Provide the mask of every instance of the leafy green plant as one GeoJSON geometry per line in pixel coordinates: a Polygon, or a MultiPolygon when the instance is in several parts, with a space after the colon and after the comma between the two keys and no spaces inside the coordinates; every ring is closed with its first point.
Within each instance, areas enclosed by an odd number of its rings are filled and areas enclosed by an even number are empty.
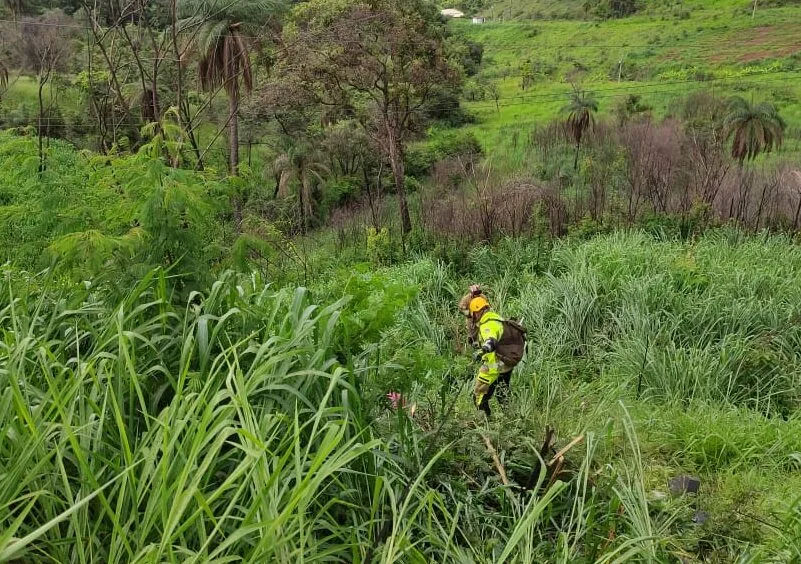
{"type": "Polygon", "coordinates": [[[374,266],[379,266],[388,262],[390,257],[391,245],[389,230],[385,227],[378,230],[374,227],[367,228],[367,254],[374,266]]]}

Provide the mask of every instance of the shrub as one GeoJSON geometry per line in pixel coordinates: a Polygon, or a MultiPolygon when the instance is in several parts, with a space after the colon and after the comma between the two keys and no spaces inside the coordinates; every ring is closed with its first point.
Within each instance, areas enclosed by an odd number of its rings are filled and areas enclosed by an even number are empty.
{"type": "Polygon", "coordinates": [[[428,141],[413,145],[408,150],[406,156],[406,175],[419,179],[427,175],[434,164],[449,157],[460,157],[471,160],[482,153],[480,145],[472,133],[455,130],[442,130],[434,129],[429,134],[428,141]]]}

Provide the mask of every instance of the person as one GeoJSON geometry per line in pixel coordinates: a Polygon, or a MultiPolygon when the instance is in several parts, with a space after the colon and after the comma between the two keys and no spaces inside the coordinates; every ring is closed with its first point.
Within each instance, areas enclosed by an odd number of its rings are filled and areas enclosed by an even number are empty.
{"type": "Polygon", "coordinates": [[[478,287],[471,287],[469,302],[465,297],[460,302],[460,307],[468,320],[469,336],[474,346],[478,348],[473,359],[483,361],[476,377],[474,396],[476,407],[489,417],[492,413],[488,403],[496,393],[500,404],[506,402],[510,388],[512,371],[523,355],[525,344],[525,330],[516,322],[505,320],[491,309],[489,302],[478,287]],[[467,301],[467,309],[462,307],[467,301]]]}
{"type": "Polygon", "coordinates": [[[460,299],[458,307],[461,312],[465,316],[467,336],[468,342],[471,347],[476,347],[478,343],[478,326],[473,320],[469,312],[470,301],[475,297],[482,295],[482,291],[479,285],[474,284],[469,287],[469,292],[460,299]]]}

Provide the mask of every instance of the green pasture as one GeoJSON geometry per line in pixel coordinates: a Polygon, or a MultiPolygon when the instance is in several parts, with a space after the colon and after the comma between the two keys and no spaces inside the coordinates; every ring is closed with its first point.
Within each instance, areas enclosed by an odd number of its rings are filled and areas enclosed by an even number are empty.
{"type": "Polygon", "coordinates": [[[454,26],[472,40],[484,44],[484,63],[478,76],[470,81],[480,86],[495,83],[500,91],[497,103],[490,95],[465,104],[479,120],[472,130],[489,151],[516,129],[522,130],[558,117],[573,83],[594,93],[599,103],[601,116],[609,115],[618,100],[632,94],[639,95],[658,118],[669,115],[677,100],[692,92],[705,90],[724,96],[736,94],[775,104],[788,124],[791,136],[801,128],[801,42],[797,25],[800,10],[796,7],[760,8],[754,18],[741,8],[742,2],[711,2],[688,5],[685,17],[668,15],[664,12],[645,14],[621,20],[597,21],[565,20],[518,20],[474,25],[466,21],[454,22],[454,26]],[[527,66],[531,69],[532,82],[523,89],[522,70],[527,66]]]}
{"type": "MultiPolygon", "coordinates": [[[[580,19],[589,17],[585,8],[587,4],[586,0],[497,0],[486,3],[486,7],[479,11],[480,15],[506,20],[543,19],[580,19]]],[[[683,13],[709,9],[734,14],[746,14],[751,15],[754,3],[749,0],[641,0],[639,13],[664,17],[679,16],[683,13]]],[[[777,1],[767,2],[761,0],[758,4],[758,12],[763,8],[762,4],[773,5],[792,4],[792,0],[788,2],[777,1]]]]}

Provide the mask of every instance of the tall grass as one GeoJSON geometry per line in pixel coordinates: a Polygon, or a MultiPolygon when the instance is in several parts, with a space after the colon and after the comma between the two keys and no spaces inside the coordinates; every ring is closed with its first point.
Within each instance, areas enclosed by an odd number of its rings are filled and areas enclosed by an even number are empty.
{"type": "MultiPolygon", "coordinates": [[[[439,431],[420,429],[401,413],[382,438],[357,391],[357,377],[333,358],[344,300],[325,307],[310,305],[304,289],[272,291],[255,279],[224,274],[205,295],[195,294],[182,306],[173,302],[165,272],[156,269],[124,296],[115,298],[90,285],[61,286],[46,275],[25,277],[7,270],[2,279],[0,373],[2,400],[0,455],[0,560],[75,562],[346,561],[489,561],[523,562],[547,553],[547,521],[567,485],[558,482],[540,497],[514,494],[488,482],[475,499],[433,471],[447,452],[439,431]],[[504,509],[498,513],[477,511],[470,500],[480,505],[503,499],[504,509]],[[400,439],[409,457],[396,457],[390,445],[400,439]]],[[[432,421],[441,429],[447,414],[432,412],[432,421]]]]}
{"type": "Polygon", "coordinates": [[[535,343],[529,363],[591,364],[591,372],[638,395],[658,400],[717,401],[749,406],[765,414],[789,413],[799,405],[799,305],[801,298],[801,252],[784,237],[754,238],[730,244],[728,231],[708,235],[695,243],[655,241],[644,233],[618,234],[597,238],[583,245],[559,244],[552,255],[552,274],[521,287],[518,297],[505,301],[504,307],[523,316],[529,323],[535,343]]]}
{"type": "MultiPolygon", "coordinates": [[[[564,438],[587,431],[598,437],[585,455],[574,460],[576,475],[565,498],[554,506],[557,536],[552,549],[563,561],[635,558],[661,561],[690,553],[713,554],[724,560],[745,553],[777,555],[793,544],[777,537],[781,522],[792,519],[794,505],[783,505],[798,483],[794,476],[798,444],[798,315],[801,251],[788,237],[767,235],[745,236],[736,230],[720,229],[693,241],[658,239],[644,232],[619,232],[586,241],[561,240],[544,259],[536,256],[537,241],[506,241],[501,246],[475,248],[469,260],[470,279],[459,279],[448,266],[424,261],[392,268],[392,275],[421,290],[417,298],[386,335],[383,346],[399,351],[406,337],[411,349],[432,345],[422,360],[411,364],[411,396],[425,403],[427,390],[449,376],[438,357],[462,352],[451,344],[464,338],[460,320],[454,315],[453,306],[467,283],[482,282],[501,313],[522,317],[530,332],[528,355],[513,376],[514,403],[500,410],[492,428],[512,470],[530,463],[545,424],[556,425],[564,438]],[[686,472],[701,474],[705,494],[698,503],[712,513],[712,525],[692,525],[692,511],[684,505],[659,501],[669,476],[686,472]],[[577,495],[586,467],[593,478],[582,495],[577,495]],[[441,305],[450,299],[451,311],[441,305]]],[[[480,447],[455,444],[444,466],[449,476],[487,476],[488,460],[480,447]]],[[[472,407],[467,399],[459,405],[459,419],[472,421],[472,407]]]]}
{"type": "Polygon", "coordinates": [[[75,562],[228,561],[481,562],[669,561],[699,546],[713,546],[718,555],[752,554],[757,560],[792,555],[797,537],[797,504],[789,499],[798,465],[797,329],[801,251],[781,236],[745,238],[723,230],[691,242],[658,240],[639,232],[615,234],[580,243],[561,241],[543,258],[537,243],[507,241],[499,254],[489,246],[472,252],[475,273],[503,314],[522,317],[532,336],[527,357],[513,376],[513,400],[488,423],[477,416],[468,391],[473,368],[462,356],[463,325],[453,310],[465,284],[450,266],[429,259],[320,281],[312,289],[272,289],[255,277],[224,274],[206,291],[179,302],[164,271],[154,270],[121,296],[93,283],[66,284],[49,273],[30,275],[5,269],[0,291],[0,560],[75,562]],[[558,426],[560,441],[584,433],[584,444],[570,451],[564,473],[547,488],[524,491],[545,423],[558,426]],[[690,526],[686,500],[664,503],[656,496],[669,472],[700,472],[713,500],[713,529],[690,526]],[[480,436],[490,437],[513,483],[504,487],[480,436]],[[418,411],[388,409],[382,398],[389,391],[402,391],[418,411]],[[745,527],[725,515],[740,510],[767,523],[745,527]],[[744,509],[739,498],[758,488],[764,493],[744,509]]]}

